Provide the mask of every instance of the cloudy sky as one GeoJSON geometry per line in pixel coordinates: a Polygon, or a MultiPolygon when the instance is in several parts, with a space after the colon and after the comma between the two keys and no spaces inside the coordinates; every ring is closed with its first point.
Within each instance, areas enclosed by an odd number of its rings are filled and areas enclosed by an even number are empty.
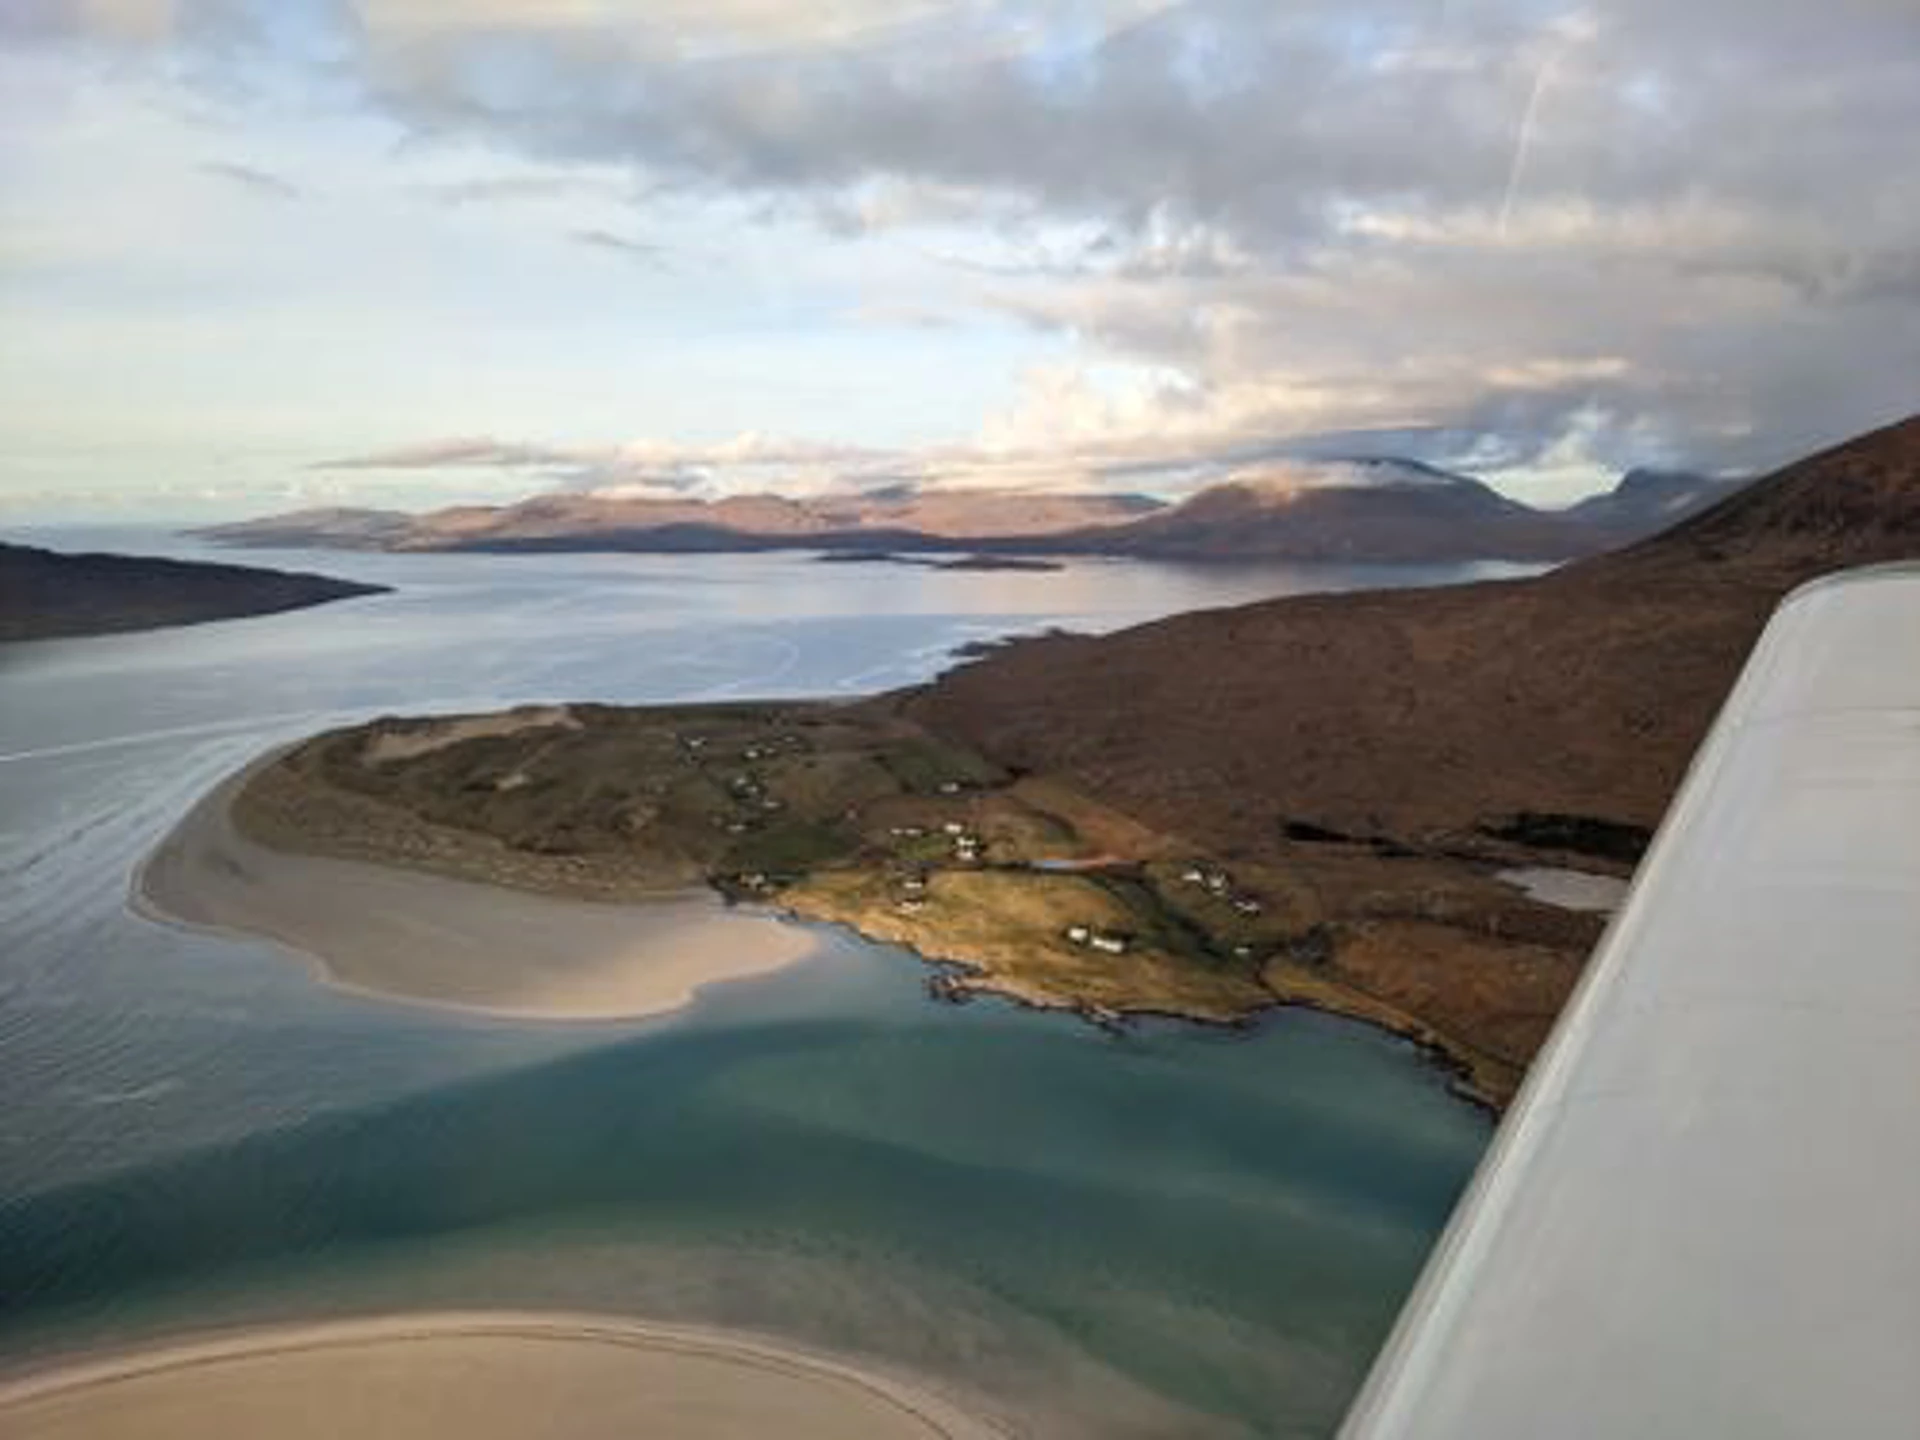
{"type": "Polygon", "coordinates": [[[1163,490],[1298,454],[1401,453],[1471,469],[1532,500],[1563,500],[1632,462],[1760,467],[1920,406],[1920,0],[313,0],[0,0],[0,518],[231,513],[315,503],[438,503],[516,495],[545,485],[796,489],[894,480],[1163,490]]]}

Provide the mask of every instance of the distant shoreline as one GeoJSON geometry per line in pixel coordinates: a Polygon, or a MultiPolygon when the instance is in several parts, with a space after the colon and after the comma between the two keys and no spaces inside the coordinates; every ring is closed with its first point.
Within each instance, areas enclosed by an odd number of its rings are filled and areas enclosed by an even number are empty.
{"type": "Polygon", "coordinates": [[[628,904],[537,894],[389,865],[297,853],[262,844],[239,832],[231,806],[243,786],[282,752],[274,752],[227,779],[196,804],[132,877],[129,903],[147,919],[233,938],[270,941],[308,961],[324,984],[349,992],[505,1018],[573,1022],[635,1019],[680,1010],[706,985],[770,973],[815,953],[816,943],[801,927],[760,912],[731,907],[705,888],[628,904]]]}
{"type": "Polygon", "coordinates": [[[232,564],[106,553],[70,553],[0,542],[0,643],[86,638],[282,613],[351,598],[386,593],[389,587],[314,574],[232,564]]]}
{"type": "Polygon", "coordinates": [[[511,1312],[454,1312],[263,1327],[67,1364],[0,1384],[0,1422],[45,1440],[180,1440],[212,1434],[330,1435],[366,1426],[379,1435],[494,1440],[536,1432],[555,1437],[668,1433],[710,1440],[742,1440],[774,1433],[812,1440],[856,1434],[876,1440],[1004,1440],[1003,1431],[918,1386],[832,1358],[719,1329],[660,1325],[615,1317],[511,1312]]]}

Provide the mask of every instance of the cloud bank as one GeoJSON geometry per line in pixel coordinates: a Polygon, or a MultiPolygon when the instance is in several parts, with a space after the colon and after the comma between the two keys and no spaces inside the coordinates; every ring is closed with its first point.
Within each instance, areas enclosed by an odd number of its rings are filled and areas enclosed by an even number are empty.
{"type": "MultiPolygon", "coordinates": [[[[1907,0],[1302,0],[1069,0],[1065,3],[671,0],[626,6],[543,0],[444,5],[418,0],[34,1],[12,19],[11,41],[160,51],[213,87],[266,72],[399,127],[412,145],[479,146],[534,174],[591,165],[625,174],[632,196],[667,195],[808,224],[824,245],[889,238],[935,259],[972,312],[1049,337],[1061,352],[967,440],[904,450],[830,432],[815,442],[545,450],[482,441],[465,457],[404,450],[387,465],[506,464],[544,467],[579,484],[627,473],[805,477],[832,470],[1126,483],[1346,444],[1517,473],[1664,461],[1749,469],[1915,409],[1920,391],[1920,7],[1907,0]]],[[[577,243],[651,265],[660,257],[626,228],[574,230],[577,243]]]]}

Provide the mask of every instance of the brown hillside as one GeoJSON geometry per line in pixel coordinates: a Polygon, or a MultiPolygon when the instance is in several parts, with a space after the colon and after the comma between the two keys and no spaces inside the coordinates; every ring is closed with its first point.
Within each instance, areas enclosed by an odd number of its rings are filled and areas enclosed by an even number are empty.
{"type": "Polygon", "coordinates": [[[1069,777],[1144,821],[1210,846],[1255,855],[1275,848],[1285,820],[1428,843],[1461,837],[1518,812],[1544,812],[1654,825],[1771,609],[1792,586],[1835,568],[1920,556],[1920,415],[1794,464],[1659,538],[1534,580],[1439,589],[1300,598],[1177,617],[1102,639],[1058,637],[1019,644],[946,676],[907,703],[917,718],[1011,765],[1069,777]]]}
{"type": "Polygon", "coordinates": [[[1175,508],[1084,537],[1085,547],[1102,552],[1165,558],[1429,563],[1489,558],[1541,560],[1591,553],[1607,538],[1602,530],[1570,526],[1562,516],[1533,510],[1474,480],[1427,471],[1412,482],[1386,475],[1342,484],[1226,483],[1211,486],[1175,508]]]}

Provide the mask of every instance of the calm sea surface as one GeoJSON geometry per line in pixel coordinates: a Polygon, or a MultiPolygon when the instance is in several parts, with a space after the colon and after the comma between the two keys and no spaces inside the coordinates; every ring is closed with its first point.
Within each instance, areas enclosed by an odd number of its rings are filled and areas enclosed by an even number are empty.
{"type": "MultiPolygon", "coordinates": [[[[259,551],[239,558],[385,581],[396,594],[279,616],[127,636],[0,647],[0,1368],[66,1349],[243,1321],[422,1307],[554,1306],[742,1326],[915,1373],[1043,1435],[1326,1435],[1336,1421],[1490,1131],[1406,1045],[1356,1025],[1290,1012],[1241,1033],[1159,1022],[1119,1036],[998,1003],[932,1005],[913,957],[826,931],[819,956],[777,976],[711,988],[680,1015],[638,1023],[559,1025],[485,1021],[333,993],[276,950],[179,932],[137,919],[124,904],[130,870],[198,793],[266,746],[367,715],[575,698],[630,702],[864,693],[929,677],[960,642],[1058,625],[1091,630],[1292,591],[1449,580],[1468,572],[1330,568],[1200,569],[1088,560],[1046,575],[817,564],[803,557],[440,557],[259,551]]],[[[56,545],[195,555],[205,547],[150,531],[20,536],[56,545]]]]}

